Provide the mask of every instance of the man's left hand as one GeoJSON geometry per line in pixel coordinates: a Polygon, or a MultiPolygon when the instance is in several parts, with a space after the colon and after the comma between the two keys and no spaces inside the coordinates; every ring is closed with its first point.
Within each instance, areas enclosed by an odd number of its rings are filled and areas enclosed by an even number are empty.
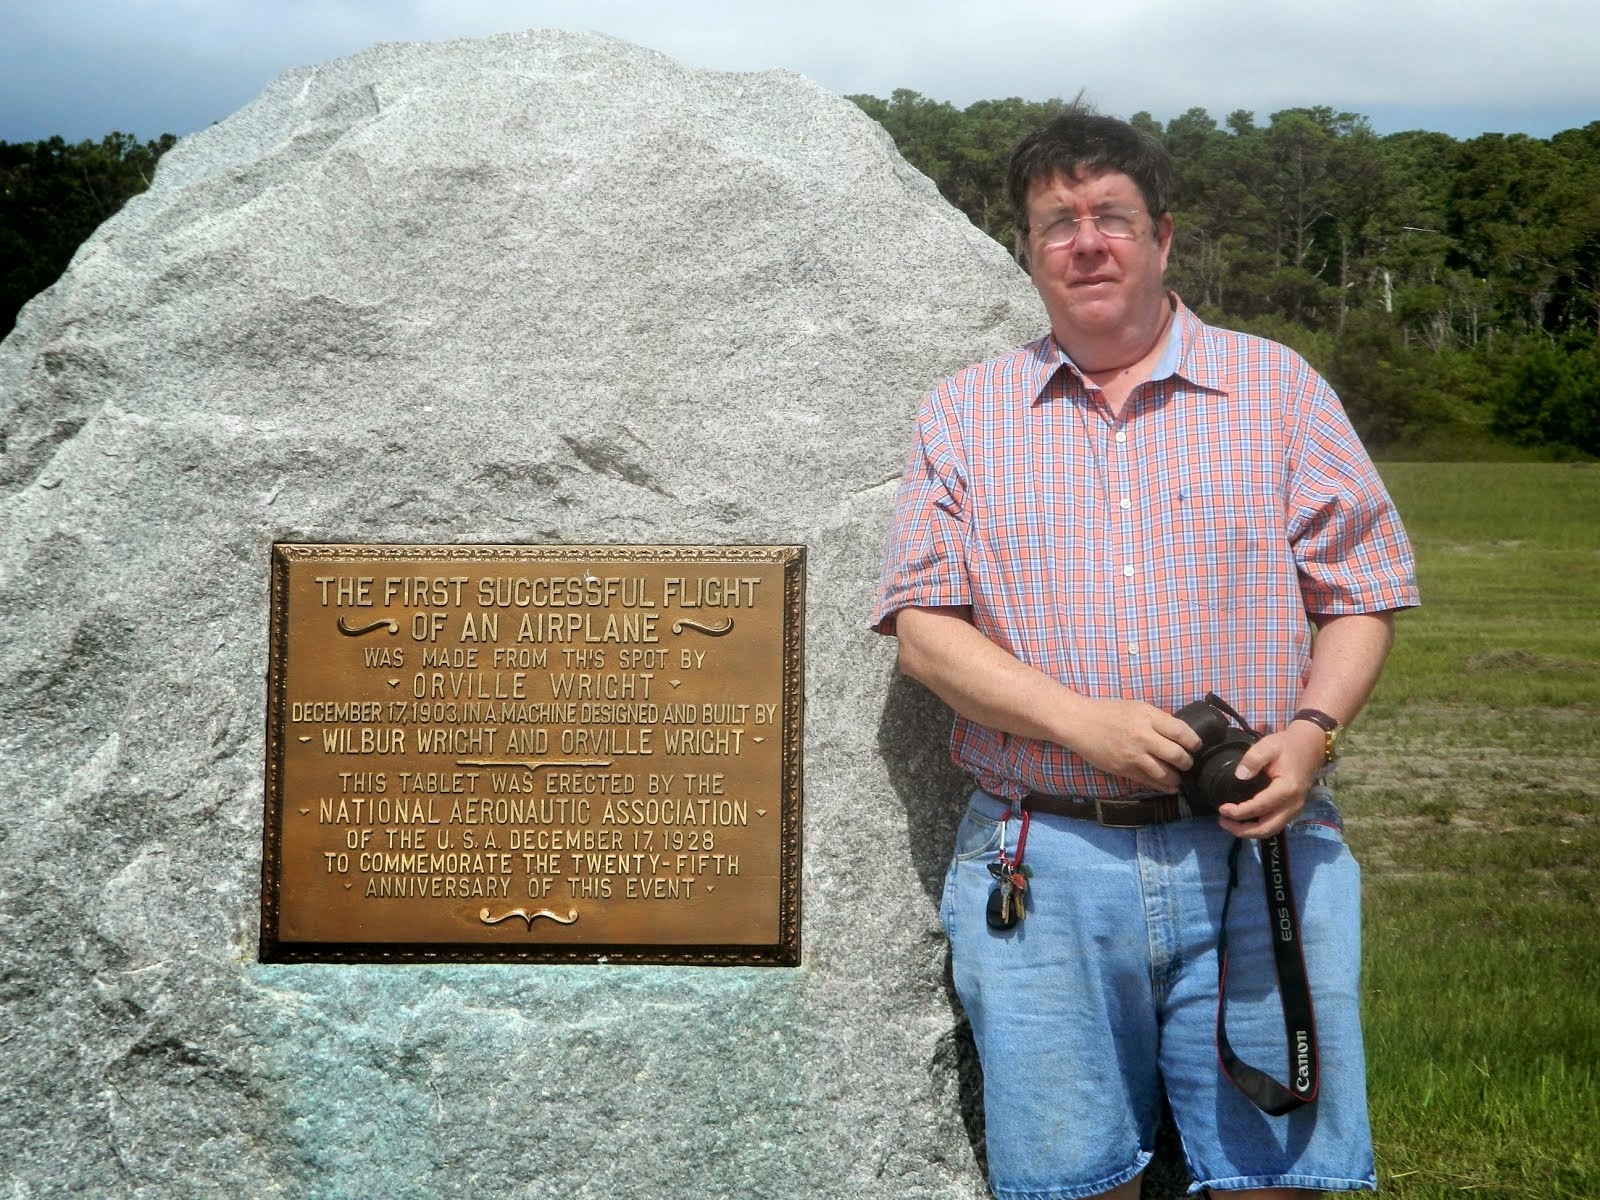
{"type": "Polygon", "coordinates": [[[1270,783],[1257,795],[1242,803],[1222,805],[1219,810],[1219,825],[1237,837],[1267,838],[1284,829],[1304,807],[1307,792],[1324,763],[1325,737],[1323,730],[1309,721],[1294,721],[1282,730],[1265,736],[1246,751],[1239,764],[1238,773],[1242,779],[1264,773],[1270,783]]]}

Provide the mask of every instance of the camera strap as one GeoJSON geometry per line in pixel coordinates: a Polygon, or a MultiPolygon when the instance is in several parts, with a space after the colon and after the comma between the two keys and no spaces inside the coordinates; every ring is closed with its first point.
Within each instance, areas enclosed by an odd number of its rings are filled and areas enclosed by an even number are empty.
{"type": "Polygon", "coordinates": [[[1219,975],[1216,1040],[1221,1067],[1236,1087],[1262,1111],[1278,1117],[1315,1101],[1319,1082],[1319,1059],[1313,1009],[1291,883],[1287,837],[1282,831],[1260,842],[1269,925],[1286,1036],[1290,1085],[1286,1087],[1263,1071],[1238,1059],[1226,1037],[1225,1020],[1228,957],[1227,928],[1228,912],[1238,880],[1238,860],[1245,839],[1235,839],[1229,854],[1229,880],[1224,899],[1218,938],[1219,975]]]}

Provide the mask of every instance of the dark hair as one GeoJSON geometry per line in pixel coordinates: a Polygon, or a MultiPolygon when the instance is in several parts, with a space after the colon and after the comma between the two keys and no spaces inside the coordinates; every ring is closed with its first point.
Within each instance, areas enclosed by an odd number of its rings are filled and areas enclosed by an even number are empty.
{"type": "Polygon", "coordinates": [[[1009,163],[1007,185],[1014,216],[1017,258],[1026,267],[1028,262],[1028,191],[1034,183],[1059,175],[1073,179],[1086,169],[1108,169],[1121,172],[1133,180],[1143,196],[1146,210],[1154,223],[1168,212],[1175,181],[1171,158],[1158,140],[1126,123],[1075,104],[1022,138],[1015,147],[1009,163]]]}

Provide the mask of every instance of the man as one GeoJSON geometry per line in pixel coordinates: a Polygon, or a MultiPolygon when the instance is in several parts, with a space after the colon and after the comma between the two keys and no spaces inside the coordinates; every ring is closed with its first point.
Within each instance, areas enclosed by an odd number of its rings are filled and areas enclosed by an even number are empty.
{"type": "MultiPolygon", "coordinates": [[[[1312,784],[1332,759],[1334,733],[1356,715],[1375,684],[1392,638],[1392,612],[1418,602],[1410,550],[1391,502],[1330,388],[1297,356],[1279,345],[1202,325],[1162,284],[1172,238],[1170,162],[1161,146],[1120,121],[1073,109],[1023,139],[1013,154],[1009,183],[1020,255],[1048,311],[1050,336],[955,375],[927,397],[899,499],[874,625],[898,637],[901,669],[930,687],[957,712],[951,752],[979,784],[959,831],[942,907],[959,995],[971,1021],[984,1072],[990,1185],[1000,1200],[1137,1195],[1165,1094],[1197,1185],[1257,1197],[1375,1188],[1358,1013],[1358,877],[1327,790],[1312,784]],[[1286,829],[1322,1057],[1317,1101],[1286,1117],[1265,1116],[1223,1074],[1216,1049],[1217,942],[1230,846],[1246,838],[1244,877],[1259,879],[1258,841],[1286,829]],[[1202,739],[1172,712],[1214,691],[1265,736],[1245,753],[1236,774],[1266,782],[1256,795],[1202,818],[1173,796],[1202,739]],[[985,919],[999,872],[1012,876],[1024,830],[1025,917],[997,929],[985,919]]],[[[1235,897],[1228,922],[1228,1038],[1243,1060],[1283,1063],[1284,1026],[1260,885],[1235,897]]]]}

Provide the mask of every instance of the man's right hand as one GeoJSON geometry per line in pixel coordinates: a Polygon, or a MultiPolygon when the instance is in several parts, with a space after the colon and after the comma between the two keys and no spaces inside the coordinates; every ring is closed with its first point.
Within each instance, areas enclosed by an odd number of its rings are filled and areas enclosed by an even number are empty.
{"type": "Polygon", "coordinates": [[[974,627],[967,609],[907,609],[896,615],[901,670],[929,687],[961,715],[999,731],[1062,744],[1102,771],[1130,780],[1137,788],[1171,792],[1178,789],[1178,772],[1191,765],[1190,751],[1200,748],[1200,737],[1177,717],[1140,701],[1092,699],[1070,689],[1003,650],[974,627]]]}
{"type": "Polygon", "coordinates": [[[1146,703],[1124,700],[1094,700],[1080,697],[1076,713],[1071,717],[1064,745],[1105,773],[1131,780],[1141,787],[1165,793],[1178,791],[1179,773],[1193,765],[1192,753],[1200,748],[1201,740],[1193,729],[1173,715],[1146,703]]]}

